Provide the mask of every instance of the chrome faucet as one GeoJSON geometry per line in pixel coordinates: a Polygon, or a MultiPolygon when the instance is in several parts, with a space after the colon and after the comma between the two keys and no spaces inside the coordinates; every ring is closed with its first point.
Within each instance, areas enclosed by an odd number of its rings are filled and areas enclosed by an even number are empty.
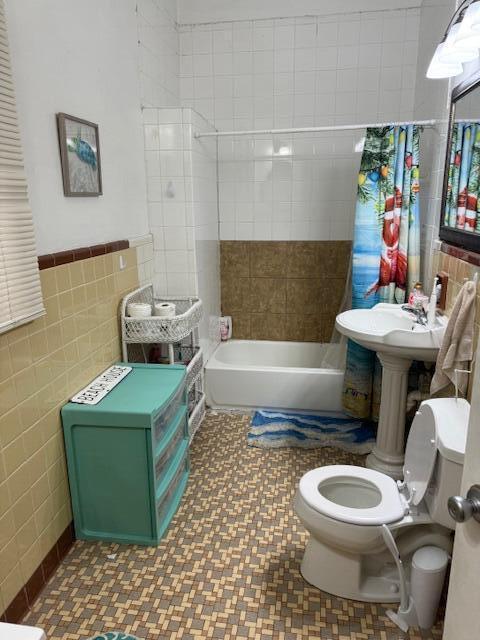
{"type": "Polygon", "coordinates": [[[412,314],[415,318],[415,323],[423,326],[427,326],[427,315],[423,308],[424,307],[415,307],[407,304],[402,305],[402,310],[406,311],[412,314]]]}

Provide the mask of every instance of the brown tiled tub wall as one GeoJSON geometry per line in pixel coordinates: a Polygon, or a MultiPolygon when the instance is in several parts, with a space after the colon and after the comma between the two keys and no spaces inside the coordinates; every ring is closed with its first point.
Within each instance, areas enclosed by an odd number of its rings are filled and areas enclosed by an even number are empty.
{"type": "Polygon", "coordinates": [[[344,293],[350,258],[351,241],[221,241],[221,300],[222,314],[233,316],[233,337],[239,339],[329,342],[336,318],[344,293]]]}

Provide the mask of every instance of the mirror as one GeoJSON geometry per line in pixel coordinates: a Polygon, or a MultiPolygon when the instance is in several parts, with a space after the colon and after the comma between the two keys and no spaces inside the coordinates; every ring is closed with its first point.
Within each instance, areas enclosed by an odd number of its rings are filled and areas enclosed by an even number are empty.
{"type": "Polygon", "coordinates": [[[480,86],[479,77],[458,86],[453,92],[451,108],[446,160],[445,165],[441,220],[440,225],[440,239],[468,250],[480,253],[480,86]]]}

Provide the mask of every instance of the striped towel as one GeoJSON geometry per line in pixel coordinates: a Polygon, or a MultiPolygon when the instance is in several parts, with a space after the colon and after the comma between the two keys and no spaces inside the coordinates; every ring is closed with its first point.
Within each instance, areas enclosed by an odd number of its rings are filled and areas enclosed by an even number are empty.
{"type": "Polygon", "coordinates": [[[332,416],[301,414],[259,410],[254,413],[247,437],[248,444],[255,447],[266,448],[295,447],[310,448],[333,446],[349,452],[360,454],[370,453],[375,442],[376,427],[374,422],[352,418],[343,414],[332,416]]]}

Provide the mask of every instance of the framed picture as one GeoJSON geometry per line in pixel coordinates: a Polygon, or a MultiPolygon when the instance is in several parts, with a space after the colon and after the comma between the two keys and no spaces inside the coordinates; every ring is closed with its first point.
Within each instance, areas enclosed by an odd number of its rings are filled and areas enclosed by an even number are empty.
{"type": "Polygon", "coordinates": [[[57,120],[63,181],[64,195],[69,197],[88,196],[98,196],[102,194],[102,185],[98,125],[88,121],[62,113],[57,113],[57,120]]]}

